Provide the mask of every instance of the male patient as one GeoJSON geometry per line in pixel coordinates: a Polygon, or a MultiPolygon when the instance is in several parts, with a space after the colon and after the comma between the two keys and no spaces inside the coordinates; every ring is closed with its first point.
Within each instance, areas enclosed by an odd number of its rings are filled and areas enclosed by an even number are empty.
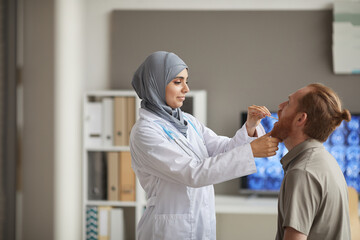
{"type": "Polygon", "coordinates": [[[290,95],[287,101],[280,104],[278,112],[279,120],[274,126],[271,136],[281,139],[289,151],[281,160],[285,175],[280,189],[278,205],[278,219],[277,240],[300,240],[304,239],[313,240],[346,240],[351,238],[349,218],[347,185],[342,172],[333,156],[324,149],[323,143],[334,130],[341,124],[342,120],[350,121],[351,116],[348,110],[342,108],[339,98],[333,90],[321,84],[311,84],[290,95]]]}

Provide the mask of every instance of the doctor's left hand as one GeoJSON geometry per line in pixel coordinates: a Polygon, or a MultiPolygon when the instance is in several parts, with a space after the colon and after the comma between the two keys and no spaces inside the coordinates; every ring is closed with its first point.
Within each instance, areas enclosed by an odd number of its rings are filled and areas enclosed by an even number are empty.
{"type": "Polygon", "coordinates": [[[246,124],[246,128],[249,136],[253,137],[257,136],[256,129],[256,128],[260,123],[261,119],[265,118],[266,116],[270,116],[271,114],[269,110],[264,106],[261,106],[253,105],[248,107],[247,119],[246,124]]]}

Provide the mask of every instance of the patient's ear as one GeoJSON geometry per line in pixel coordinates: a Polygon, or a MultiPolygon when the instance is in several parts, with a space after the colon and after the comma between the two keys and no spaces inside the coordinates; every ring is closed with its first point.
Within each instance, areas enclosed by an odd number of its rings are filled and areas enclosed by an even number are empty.
{"type": "Polygon", "coordinates": [[[307,113],[303,112],[299,112],[299,114],[298,112],[295,118],[296,122],[296,125],[300,127],[301,126],[305,126],[307,119],[307,113]]]}

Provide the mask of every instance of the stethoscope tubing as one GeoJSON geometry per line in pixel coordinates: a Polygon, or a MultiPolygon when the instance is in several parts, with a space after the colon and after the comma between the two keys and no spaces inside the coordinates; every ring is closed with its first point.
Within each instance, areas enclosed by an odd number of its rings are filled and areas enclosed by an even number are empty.
{"type": "MultiPolygon", "coordinates": [[[[185,143],[176,133],[172,131],[167,129],[161,124],[157,122],[156,123],[160,125],[163,130],[171,140],[172,140],[185,152],[191,157],[192,156],[184,147],[184,146],[188,149],[201,161],[201,159],[197,153],[191,148],[189,143],[185,143]],[[181,145],[180,143],[181,141],[181,145]]],[[[188,120],[197,133],[199,135],[198,131],[197,130],[193,124],[192,124],[190,120],[188,120]]]]}

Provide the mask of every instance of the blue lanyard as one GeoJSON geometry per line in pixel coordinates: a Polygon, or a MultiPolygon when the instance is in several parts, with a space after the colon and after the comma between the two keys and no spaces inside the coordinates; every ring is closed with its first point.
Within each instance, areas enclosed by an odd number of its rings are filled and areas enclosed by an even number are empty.
{"type": "Polygon", "coordinates": [[[164,126],[157,122],[156,123],[160,125],[163,130],[167,135],[168,136],[169,136],[171,140],[175,140],[175,138],[179,138],[178,137],[178,135],[174,132],[171,130],[166,129],[164,126]],[[173,135],[175,135],[175,137],[174,139],[173,135]]]}
{"type": "MultiPolygon", "coordinates": [[[[169,136],[171,140],[176,140],[174,139],[179,137],[178,136],[174,131],[167,129],[161,124],[157,121],[155,121],[156,123],[160,125],[164,132],[169,136]],[[175,138],[173,136],[174,134],[175,138]]],[[[188,118],[184,116],[184,118],[186,121],[190,123],[190,124],[201,139],[202,139],[202,137],[193,123],[188,118]]]]}
{"type": "MultiPolygon", "coordinates": [[[[184,152],[185,152],[190,156],[192,155],[188,153],[184,147],[184,146],[188,148],[200,161],[201,159],[197,153],[190,147],[179,138],[178,134],[173,131],[166,128],[160,123],[157,121],[153,121],[156,123],[161,126],[161,127],[163,130],[171,140],[173,140],[176,144],[182,148],[184,152]],[[181,145],[180,143],[181,141],[181,145]]],[[[200,137],[200,135],[198,131],[197,131],[195,127],[191,122],[192,121],[188,120],[189,122],[195,130],[200,137]]]]}
{"type": "Polygon", "coordinates": [[[186,118],[188,117],[183,116],[186,121],[190,123],[190,124],[194,129],[200,138],[202,138],[195,126],[190,120],[191,119],[186,118]]]}

